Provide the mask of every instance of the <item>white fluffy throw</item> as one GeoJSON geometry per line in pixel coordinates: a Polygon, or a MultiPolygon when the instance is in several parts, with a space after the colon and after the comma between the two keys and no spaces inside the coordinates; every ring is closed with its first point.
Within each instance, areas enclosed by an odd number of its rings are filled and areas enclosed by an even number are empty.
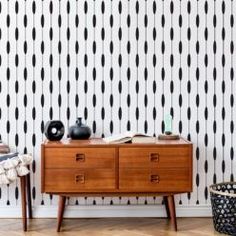
{"type": "Polygon", "coordinates": [[[27,165],[31,164],[33,159],[31,154],[19,154],[18,156],[11,158],[8,159],[4,161],[0,162],[0,185],[12,183],[18,176],[23,176],[28,174],[29,172],[27,165]]]}

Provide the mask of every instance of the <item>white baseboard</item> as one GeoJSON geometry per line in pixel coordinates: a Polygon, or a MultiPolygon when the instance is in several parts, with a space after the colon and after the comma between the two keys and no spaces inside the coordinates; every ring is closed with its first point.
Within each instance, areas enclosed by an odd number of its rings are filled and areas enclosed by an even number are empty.
{"type": "MultiPolygon", "coordinates": [[[[163,205],[124,205],[102,206],[96,205],[98,206],[67,206],[65,211],[64,218],[92,218],[115,217],[166,217],[166,213],[163,205]]],[[[212,215],[211,206],[205,205],[200,205],[196,206],[176,206],[176,213],[178,217],[211,217],[212,215]]],[[[35,206],[33,209],[33,217],[38,218],[56,218],[57,214],[57,206],[35,206]]],[[[0,207],[0,218],[21,218],[21,207],[0,207]]]]}

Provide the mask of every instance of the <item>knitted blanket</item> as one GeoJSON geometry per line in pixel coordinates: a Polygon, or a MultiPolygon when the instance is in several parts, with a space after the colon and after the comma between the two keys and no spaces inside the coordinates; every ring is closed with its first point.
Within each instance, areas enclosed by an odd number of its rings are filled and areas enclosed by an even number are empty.
{"type": "Polygon", "coordinates": [[[31,154],[18,154],[14,155],[14,153],[11,157],[10,155],[9,158],[5,160],[5,158],[2,158],[2,162],[0,159],[0,185],[7,184],[11,183],[11,182],[15,181],[18,176],[23,176],[28,174],[29,172],[27,165],[31,164],[33,159],[31,154]]]}

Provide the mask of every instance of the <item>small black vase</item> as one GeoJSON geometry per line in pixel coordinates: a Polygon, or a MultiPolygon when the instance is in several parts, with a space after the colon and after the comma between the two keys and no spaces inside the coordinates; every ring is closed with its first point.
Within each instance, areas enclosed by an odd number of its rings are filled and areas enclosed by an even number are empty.
{"type": "Polygon", "coordinates": [[[78,119],[77,117],[76,124],[70,127],[69,130],[69,137],[74,140],[84,139],[88,139],[90,137],[91,133],[91,129],[86,125],[82,123],[82,119],[80,116],[78,119]]]}
{"type": "Polygon", "coordinates": [[[48,121],[45,126],[44,133],[48,140],[53,141],[57,141],[61,140],[64,134],[65,130],[63,123],[59,120],[51,120],[53,121],[48,121]]]}

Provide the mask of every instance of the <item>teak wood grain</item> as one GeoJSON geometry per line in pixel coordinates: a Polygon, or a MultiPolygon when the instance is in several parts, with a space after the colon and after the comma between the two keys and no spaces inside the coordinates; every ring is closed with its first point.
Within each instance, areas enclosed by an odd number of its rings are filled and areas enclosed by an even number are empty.
{"type": "Polygon", "coordinates": [[[181,167],[188,168],[189,166],[189,161],[190,149],[184,148],[185,147],[175,148],[170,148],[168,149],[164,147],[162,148],[119,148],[119,167],[122,168],[154,168],[152,167],[159,168],[170,168],[172,167],[177,168],[181,167]]]}
{"type": "Polygon", "coordinates": [[[47,141],[42,144],[41,165],[42,176],[41,179],[41,191],[52,194],[57,194],[60,196],[58,217],[58,231],[60,230],[65,204],[61,199],[66,196],[87,195],[91,195],[95,196],[102,195],[112,195],[117,196],[126,195],[130,196],[145,195],[156,195],[165,196],[167,210],[170,214],[173,224],[177,230],[174,201],[174,194],[188,192],[192,192],[192,144],[186,140],[181,138],[180,140],[162,141],[157,140],[155,144],[107,144],[101,139],[93,139],[76,141],[66,140],[58,142],[51,142],[47,141]]]}
{"type": "Polygon", "coordinates": [[[61,149],[55,148],[46,148],[45,150],[45,154],[47,157],[45,160],[45,167],[48,168],[115,168],[115,148],[98,148],[94,149],[88,148],[66,148],[66,149],[62,151],[61,149]]]}
{"type": "Polygon", "coordinates": [[[126,190],[140,192],[145,192],[149,191],[154,192],[187,192],[191,191],[191,186],[188,179],[192,177],[189,174],[189,170],[184,168],[183,169],[177,168],[179,169],[155,169],[157,168],[150,169],[146,169],[140,168],[136,169],[122,168],[120,171],[120,179],[119,186],[121,191],[126,190]]]}
{"type": "Polygon", "coordinates": [[[45,172],[46,181],[45,186],[45,191],[50,193],[71,192],[82,192],[99,191],[99,192],[115,190],[116,187],[115,182],[115,169],[46,169],[45,172]]]}

